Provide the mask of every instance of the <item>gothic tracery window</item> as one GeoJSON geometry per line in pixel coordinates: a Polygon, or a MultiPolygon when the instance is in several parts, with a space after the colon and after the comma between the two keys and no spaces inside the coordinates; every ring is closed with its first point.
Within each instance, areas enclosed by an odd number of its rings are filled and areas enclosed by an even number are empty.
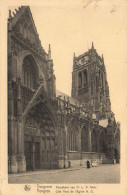
{"type": "Polygon", "coordinates": [[[106,136],[103,130],[100,135],[100,152],[105,153],[106,151],[106,136]]]}
{"type": "Polygon", "coordinates": [[[81,150],[84,152],[88,152],[88,133],[89,135],[88,129],[84,126],[81,133],[81,150]]]}
{"type": "Polygon", "coordinates": [[[68,149],[71,151],[76,151],[77,149],[76,142],[77,140],[76,139],[78,132],[77,128],[73,125],[72,125],[69,130],[68,135],[68,149]]]}
{"type": "Polygon", "coordinates": [[[34,64],[35,62],[33,60],[32,61],[30,57],[26,57],[23,62],[23,84],[28,87],[34,89],[36,89],[37,81],[37,76],[34,64]]]}

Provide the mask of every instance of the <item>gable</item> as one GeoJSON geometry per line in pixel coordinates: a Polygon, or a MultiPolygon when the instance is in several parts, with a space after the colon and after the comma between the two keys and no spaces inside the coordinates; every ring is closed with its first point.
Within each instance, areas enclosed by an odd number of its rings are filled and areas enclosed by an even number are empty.
{"type": "Polygon", "coordinates": [[[39,51],[40,54],[45,53],[45,52],[41,45],[41,40],[40,42],[39,36],[37,32],[36,26],[35,26],[31,11],[30,10],[29,6],[22,6],[16,13],[9,21],[10,23],[11,21],[12,31],[18,38],[19,39],[23,42],[25,42],[25,44],[29,45],[29,47],[34,49],[35,50],[39,51]]]}

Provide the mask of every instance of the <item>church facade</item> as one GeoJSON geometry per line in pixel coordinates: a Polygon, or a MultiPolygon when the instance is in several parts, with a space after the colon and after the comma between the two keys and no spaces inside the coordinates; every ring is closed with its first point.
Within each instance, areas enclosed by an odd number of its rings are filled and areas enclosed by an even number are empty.
{"type": "Polygon", "coordinates": [[[73,61],[72,84],[72,93],[71,97],[57,90],[55,84],[56,80],[53,67],[54,67],[53,61],[51,57],[51,51],[50,44],[48,53],[47,54],[41,44],[41,43],[29,6],[22,6],[12,14],[9,10],[8,29],[8,173],[16,173],[25,172],[30,170],[49,169],[63,168],[85,166],[88,159],[91,163],[94,159],[98,164],[105,163],[113,163],[115,158],[115,160],[118,164],[120,160],[120,124],[116,123],[114,115],[111,109],[108,84],[105,65],[103,56],[100,57],[93,45],[88,51],[81,55],[76,57],[74,53],[73,61]]]}

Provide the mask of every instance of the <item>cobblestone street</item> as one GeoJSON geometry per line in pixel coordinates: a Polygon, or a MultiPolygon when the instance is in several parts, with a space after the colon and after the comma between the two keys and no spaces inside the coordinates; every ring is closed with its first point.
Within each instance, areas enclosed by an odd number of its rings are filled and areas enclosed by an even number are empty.
{"type": "Polygon", "coordinates": [[[23,173],[21,174],[11,174],[10,173],[8,182],[11,183],[57,183],[55,184],[60,183],[119,183],[120,181],[120,165],[116,164],[114,165],[102,165],[97,167],[93,167],[89,169],[85,168],[66,169],[48,170],[40,171],[23,173]]]}

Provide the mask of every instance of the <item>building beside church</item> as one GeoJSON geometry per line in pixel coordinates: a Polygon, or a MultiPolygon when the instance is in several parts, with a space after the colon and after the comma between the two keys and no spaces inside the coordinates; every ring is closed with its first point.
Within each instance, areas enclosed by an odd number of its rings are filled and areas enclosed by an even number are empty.
{"type": "Polygon", "coordinates": [[[30,170],[64,168],[80,166],[86,166],[87,159],[88,161],[96,160],[98,164],[105,163],[114,163],[114,158],[118,164],[120,160],[120,124],[116,123],[114,115],[111,110],[111,106],[109,94],[109,88],[107,78],[106,69],[103,56],[101,58],[94,47],[93,42],[91,49],[81,55],[76,57],[74,53],[73,61],[72,84],[72,93],[71,97],[57,90],[55,84],[56,80],[53,67],[54,67],[53,61],[51,57],[51,51],[50,44],[48,54],[44,49],[41,44],[37,30],[29,6],[22,6],[12,14],[9,10],[8,29],[8,169],[9,173],[18,173],[30,170]]]}

